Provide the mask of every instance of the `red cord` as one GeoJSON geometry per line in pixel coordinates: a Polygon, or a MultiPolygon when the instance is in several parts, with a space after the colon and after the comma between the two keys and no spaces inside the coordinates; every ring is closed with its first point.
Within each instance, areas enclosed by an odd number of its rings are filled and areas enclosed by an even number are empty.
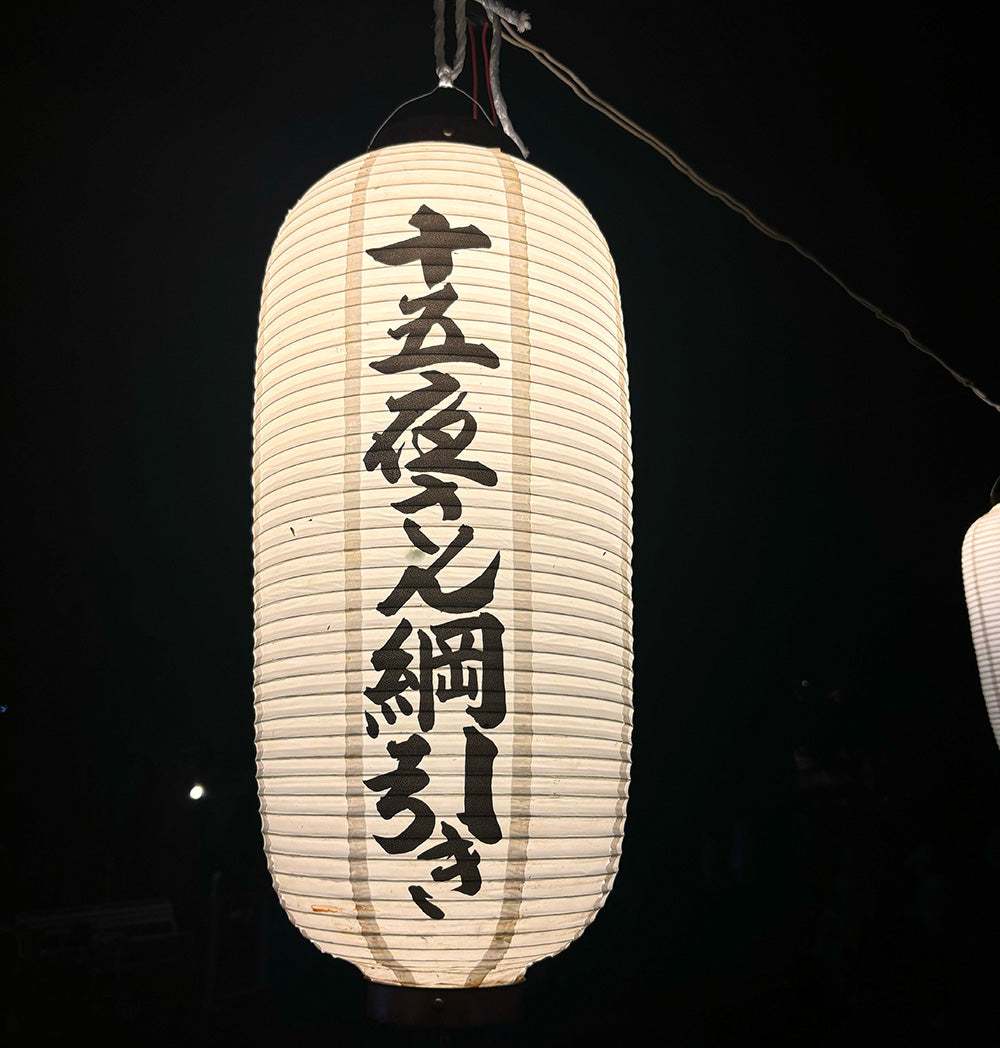
{"type": "MultiPolygon", "coordinates": [[[[487,89],[492,115],[492,122],[495,127],[497,119],[492,93],[489,74],[486,78],[487,89]]],[[[482,43],[484,58],[484,62],[488,71],[489,63],[486,41],[487,29],[487,24],[484,22],[482,34],[482,43]]]]}
{"type": "Polygon", "coordinates": [[[472,62],[473,86],[473,115],[474,119],[478,119],[478,73],[477,68],[476,45],[473,28],[471,24],[467,26],[470,40],[470,50],[472,62]]]}

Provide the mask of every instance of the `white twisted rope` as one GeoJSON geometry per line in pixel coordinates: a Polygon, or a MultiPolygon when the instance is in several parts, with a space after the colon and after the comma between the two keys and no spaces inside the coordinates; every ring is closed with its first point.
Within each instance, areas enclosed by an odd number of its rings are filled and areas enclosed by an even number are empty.
{"type": "Polygon", "coordinates": [[[529,12],[517,12],[494,0],[479,0],[482,7],[489,13],[495,15],[512,28],[522,34],[531,28],[529,12]]]}
{"type": "Polygon", "coordinates": [[[499,57],[502,35],[501,20],[517,27],[523,22],[527,28],[531,28],[527,13],[518,15],[499,5],[494,5],[492,0],[479,0],[488,11],[492,32],[489,66],[490,84],[495,108],[502,128],[507,135],[518,147],[524,158],[528,157],[529,151],[513,128],[500,87],[499,78],[499,57]],[[513,22],[505,15],[499,15],[493,7],[500,7],[510,15],[515,15],[519,21],[513,22]]]}
{"type": "Polygon", "coordinates": [[[454,81],[460,74],[464,65],[466,49],[466,25],[465,0],[455,0],[455,15],[456,49],[454,65],[449,65],[446,60],[445,51],[445,28],[444,24],[445,0],[435,0],[435,29],[434,42],[436,69],[440,87],[454,87],[454,81]]]}

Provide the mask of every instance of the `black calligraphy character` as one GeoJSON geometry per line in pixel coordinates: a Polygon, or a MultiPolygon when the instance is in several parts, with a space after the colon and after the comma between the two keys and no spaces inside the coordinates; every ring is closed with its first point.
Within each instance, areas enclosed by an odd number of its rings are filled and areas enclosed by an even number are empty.
{"type": "MultiPolygon", "coordinates": [[[[385,644],[371,655],[371,662],[374,669],[382,671],[377,685],[365,689],[365,696],[379,707],[385,722],[390,725],[396,723],[396,714],[390,704],[395,699],[400,713],[405,716],[412,714],[414,708],[403,693],[418,686],[417,676],[407,668],[414,657],[401,648],[412,631],[411,624],[404,618],[385,644]]],[[[375,739],[379,733],[379,723],[370,712],[365,711],[366,729],[368,736],[375,739]]]]}
{"type": "Polygon", "coordinates": [[[479,870],[480,857],[478,852],[472,849],[470,842],[462,838],[457,830],[442,820],[441,829],[446,839],[444,843],[433,846],[419,854],[418,859],[439,859],[452,858],[456,861],[451,866],[433,868],[431,875],[435,882],[459,878],[461,883],[452,890],[471,896],[478,893],[481,887],[481,876],[479,870]]]}
{"type": "Polygon", "coordinates": [[[474,225],[452,228],[447,218],[423,204],[410,219],[409,224],[420,231],[418,236],[380,248],[369,249],[367,253],[374,259],[382,264],[396,266],[420,260],[426,286],[430,288],[451,276],[453,265],[452,252],[462,249],[491,247],[491,239],[474,225]]]}
{"type": "Polygon", "coordinates": [[[429,917],[436,920],[443,919],[445,915],[441,909],[430,901],[433,897],[421,886],[415,885],[409,885],[408,890],[411,898],[422,911],[429,917]]]}
{"type": "MultiPolygon", "coordinates": [[[[456,537],[431,565],[425,568],[410,564],[405,568],[399,581],[389,595],[377,605],[377,610],[386,617],[396,614],[416,593],[431,608],[449,614],[477,611],[493,601],[495,584],[500,562],[500,552],[496,554],[488,567],[473,581],[448,593],[443,592],[437,576],[472,540],[474,533],[469,525],[460,525],[456,537]]],[[[426,552],[437,553],[439,547],[426,537],[415,522],[409,520],[403,524],[414,546],[426,552]]]]}
{"type": "Polygon", "coordinates": [[[404,316],[419,312],[421,316],[387,332],[394,340],[404,339],[403,346],[396,355],[370,363],[370,367],[384,374],[394,374],[399,372],[446,362],[468,362],[492,369],[500,368],[500,358],[484,344],[467,342],[462,331],[453,319],[445,316],[445,312],[458,297],[451,284],[447,282],[443,287],[424,296],[412,299],[405,295],[400,299],[399,307],[404,316]],[[436,324],[444,333],[444,340],[440,343],[428,346],[423,343],[436,324]]]}
{"type": "Polygon", "coordinates": [[[413,482],[423,488],[423,492],[399,502],[391,503],[392,507],[405,514],[414,514],[431,505],[441,505],[443,520],[455,520],[461,517],[462,505],[456,493],[458,485],[454,482],[444,481],[429,475],[416,475],[411,478],[413,482]]]}
{"type": "MultiPolygon", "coordinates": [[[[467,711],[480,727],[489,730],[500,724],[506,716],[506,700],[502,638],[504,627],[494,615],[485,612],[477,616],[458,619],[430,628],[440,653],[434,654],[430,639],[425,631],[418,629],[419,651],[420,706],[418,720],[422,730],[427,731],[427,695],[432,692],[442,702],[464,697],[480,705],[467,707],[467,711]],[[434,670],[447,669],[448,675],[437,674],[436,685],[431,682],[434,670]],[[482,635],[481,647],[476,647],[476,632],[482,635]],[[483,670],[481,683],[476,664],[483,670]],[[457,648],[450,644],[456,637],[459,641],[457,648]]],[[[433,707],[431,707],[431,726],[433,722],[433,707]]]]}
{"type": "Polygon", "coordinates": [[[394,446],[421,415],[434,408],[447,396],[459,389],[459,381],[449,375],[429,370],[420,375],[429,382],[427,386],[399,397],[388,397],[386,407],[397,416],[384,431],[373,435],[373,443],[364,456],[363,463],[369,472],[378,468],[389,483],[396,483],[400,478],[399,460],[400,450],[394,446]]]}
{"type": "Polygon", "coordinates": [[[493,765],[498,752],[496,745],[473,726],[468,724],[463,730],[466,739],[465,760],[465,781],[464,786],[465,810],[457,816],[476,839],[486,844],[496,844],[502,836],[493,805],[493,765]]]}
{"type": "Polygon", "coordinates": [[[470,411],[459,408],[467,394],[464,390],[453,402],[413,429],[412,434],[412,444],[418,455],[405,464],[405,468],[411,472],[422,471],[457,475],[485,486],[496,486],[498,474],[478,461],[461,459],[457,456],[469,447],[477,432],[477,422],[470,411]],[[456,434],[448,431],[450,427],[461,423],[461,431],[456,434]],[[430,442],[433,447],[425,451],[421,446],[421,440],[430,442]]]}
{"type": "Polygon", "coordinates": [[[398,767],[393,771],[365,780],[364,785],[373,791],[386,793],[375,805],[383,819],[390,820],[403,811],[413,812],[413,818],[409,826],[396,837],[373,836],[374,840],[389,854],[399,854],[411,851],[425,843],[434,832],[435,815],[427,804],[413,796],[429,784],[429,776],[417,766],[430,751],[430,745],[422,736],[414,734],[402,742],[390,741],[386,747],[389,755],[398,761],[398,767]]]}

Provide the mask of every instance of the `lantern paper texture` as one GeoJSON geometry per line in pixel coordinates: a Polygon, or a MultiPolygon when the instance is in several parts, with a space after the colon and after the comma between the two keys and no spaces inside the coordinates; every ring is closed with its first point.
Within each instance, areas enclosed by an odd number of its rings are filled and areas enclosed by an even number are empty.
{"type": "Polygon", "coordinates": [[[631,474],[625,351],[617,279],[606,243],[584,206],[553,177],[497,150],[447,142],[381,148],[345,164],[317,183],[287,216],[268,261],[260,316],[254,416],[255,701],[259,791],[265,844],[273,882],[288,916],[318,948],[352,962],[375,982],[434,987],[495,986],[519,981],[528,965],[565,947],[592,921],[616,878],[626,810],[631,720],[631,474]]]}
{"type": "Polygon", "coordinates": [[[962,556],[964,583],[972,633],[982,688],[994,734],[1000,747],[1000,503],[974,523],[967,533],[963,545],[962,556]]]}

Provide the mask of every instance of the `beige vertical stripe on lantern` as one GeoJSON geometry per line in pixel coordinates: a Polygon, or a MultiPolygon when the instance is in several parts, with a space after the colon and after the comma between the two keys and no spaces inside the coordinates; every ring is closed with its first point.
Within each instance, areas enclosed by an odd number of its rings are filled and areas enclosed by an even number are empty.
{"type": "Polygon", "coordinates": [[[361,522],[360,501],[361,441],[360,436],[362,295],[364,208],[370,174],[378,154],[367,155],[355,179],[350,205],[346,259],[345,319],[344,450],[346,465],[344,483],[344,547],[346,610],[345,680],[346,684],[345,752],[350,880],[357,920],[374,962],[397,970],[401,984],[412,985],[416,982],[409,970],[396,962],[380,931],[371,897],[367,855],[367,836],[363,763],[363,743],[364,733],[361,660],[362,616],[359,598],[361,591],[361,522]]]}
{"type": "MultiPolygon", "coordinates": [[[[510,158],[498,150],[496,156],[503,177],[509,246],[511,348],[512,352],[512,398],[514,491],[513,502],[514,519],[513,566],[515,604],[513,616],[515,636],[519,639],[531,637],[532,621],[531,590],[531,522],[530,487],[531,421],[530,326],[526,229],[520,179],[510,158]]],[[[506,874],[500,915],[492,940],[482,960],[469,976],[468,986],[477,986],[495,968],[510,946],[521,908],[529,830],[531,793],[529,788],[525,795],[511,798],[506,874]]],[[[531,651],[518,642],[514,662],[514,730],[513,777],[530,783],[532,710],[531,651]]]]}

